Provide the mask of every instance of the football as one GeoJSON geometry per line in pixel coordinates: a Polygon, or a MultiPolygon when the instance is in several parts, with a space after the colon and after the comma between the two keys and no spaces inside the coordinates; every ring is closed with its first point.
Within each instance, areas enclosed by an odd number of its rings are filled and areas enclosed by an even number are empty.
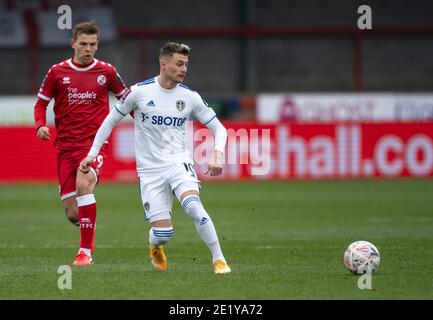
{"type": "Polygon", "coordinates": [[[376,246],[371,243],[367,241],[357,241],[350,244],[345,251],[344,256],[344,264],[349,271],[354,274],[360,274],[371,273],[375,271],[378,267],[380,263],[380,254],[376,246]]]}

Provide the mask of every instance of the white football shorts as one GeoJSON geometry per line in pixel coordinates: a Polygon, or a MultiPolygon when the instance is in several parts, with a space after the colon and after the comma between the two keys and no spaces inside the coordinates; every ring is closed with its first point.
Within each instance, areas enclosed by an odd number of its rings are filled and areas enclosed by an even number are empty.
{"type": "Polygon", "coordinates": [[[200,182],[191,163],[176,163],[171,166],[156,170],[154,170],[150,173],[141,173],[139,179],[141,197],[145,215],[145,219],[151,222],[163,219],[170,219],[171,215],[173,200],[173,193],[179,201],[181,196],[184,192],[193,190],[199,192],[200,188],[200,182]]]}

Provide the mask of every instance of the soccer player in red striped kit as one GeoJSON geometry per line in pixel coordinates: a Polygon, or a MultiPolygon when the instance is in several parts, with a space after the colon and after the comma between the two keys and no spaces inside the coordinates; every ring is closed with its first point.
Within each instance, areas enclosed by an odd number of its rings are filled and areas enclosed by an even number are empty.
{"type": "Polygon", "coordinates": [[[99,29],[94,22],[83,22],[74,26],[71,45],[74,50],[74,57],[54,65],[49,70],[40,88],[34,110],[35,123],[37,128],[37,137],[41,140],[51,140],[50,130],[46,125],[46,108],[52,98],[55,100],[54,107],[56,134],[55,144],[57,151],[57,170],[59,182],[59,192],[65,209],[66,217],[74,224],[80,227],[80,248],[73,263],[80,266],[93,264],[92,255],[94,246],[96,215],[96,203],[93,191],[99,179],[107,149],[107,140],[96,158],[89,171],[85,173],[77,170],[81,161],[85,158],[92,144],[98,129],[109,112],[109,104],[108,91],[112,91],[119,100],[128,90],[114,67],[108,63],[95,59],[94,56],[98,48],[98,35],[99,29]]]}

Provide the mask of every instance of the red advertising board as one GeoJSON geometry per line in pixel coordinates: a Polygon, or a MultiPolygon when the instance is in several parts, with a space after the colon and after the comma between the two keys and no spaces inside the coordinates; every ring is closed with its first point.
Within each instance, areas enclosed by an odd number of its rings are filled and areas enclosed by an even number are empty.
{"type": "MultiPolygon", "coordinates": [[[[228,130],[228,139],[226,153],[226,163],[223,175],[219,177],[205,177],[207,150],[211,150],[213,143],[212,135],[205,127],[196,127],[191,137],[194,142],[194,159],[197,163],[195,167],[200,178],[208,180],[257,180],[276,179],[280,180],[295,179],[354,178],[433,177],[433,122],[423,122],[403,123],[394,123],[320,124],[285,124],[263,125],[255,123],[225,123],[228,130]]],[[[37,140],[34,127],[0,127],[0,181],[56,181],[56,152],[52,142],[37,140]]],[[[122,124],[113,130],[108,156],[104,164],[103,181],[136,181],[133,124],[122,124]]]]}

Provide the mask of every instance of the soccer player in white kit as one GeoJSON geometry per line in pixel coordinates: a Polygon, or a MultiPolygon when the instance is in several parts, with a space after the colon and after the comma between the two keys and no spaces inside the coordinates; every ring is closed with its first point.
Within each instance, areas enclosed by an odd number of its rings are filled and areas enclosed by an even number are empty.
{"type": "Polygon", "coordinates": [[[201,203],[199,195],[199,181],[193,168],[193,162],[187,150],[186,131],[186,122],[193,117],[209,128],[215,137],[215,144],[207,172],[212,176],[221,175],[223,155],[227,138],[226,129],[217,118],[213,109],[209,107],[199,94],[182,84],[187,72],[189,46],[168,41],[159,51],[160,72],[158,76],[136,84],[116,104],[99,129],[88,155],[80,164],[80,171],[88,172],[90,166],[115,125],[119,123],[121,119],[132,111],[134,115],[135,129],[135,150],[138,174],[140,182],[141,197],[145,213],[145,218],[151,225],[149,236],[151,261],[156,270],[163,271],[167,270],[167,260],[162,246],[173,237],[173,227],[171,222],[172,198],[173,193],[180,202],[183,209],[193,221],[200,237],[211,251],[214,270],[216,274],[230,273],[231,269],[224,258],[213,222],[201,203]]]}

